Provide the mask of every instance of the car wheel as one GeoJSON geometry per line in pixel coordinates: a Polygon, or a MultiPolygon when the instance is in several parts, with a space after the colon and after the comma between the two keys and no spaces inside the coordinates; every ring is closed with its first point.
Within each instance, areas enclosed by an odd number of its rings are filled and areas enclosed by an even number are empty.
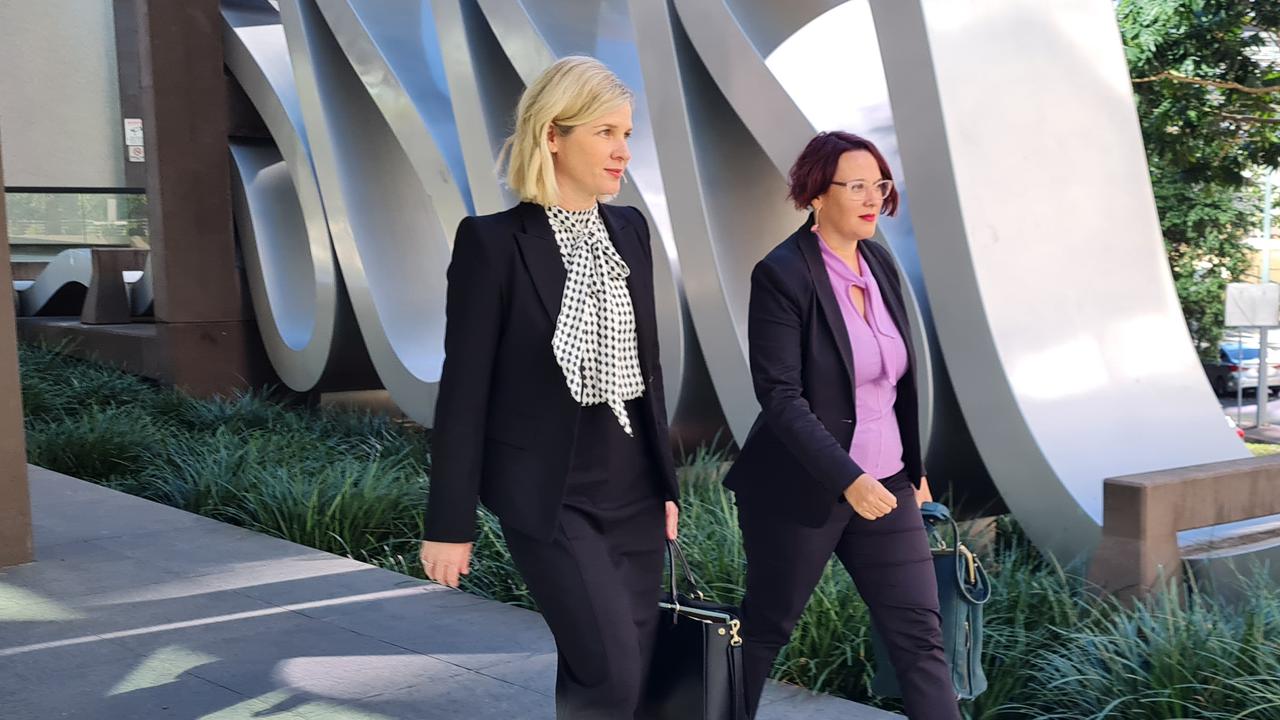
{"type": "Polygon", "coordinates": [[[1225,378],[1221,377],[1217,377],[1212,382],[1213,389],[1216,395],[1220,397],[1224,396],[1228,394],[1225,378]]]}

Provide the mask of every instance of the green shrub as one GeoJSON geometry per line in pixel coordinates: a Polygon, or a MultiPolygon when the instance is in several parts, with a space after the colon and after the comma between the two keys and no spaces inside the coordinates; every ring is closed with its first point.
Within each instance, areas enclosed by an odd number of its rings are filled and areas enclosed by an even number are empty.
{"type": "Polygon", "coordinates": [[[144,458],[148,457],[163,435],[147,413],[136,408],[87,405],[78,413],[58,411],[40,418],[27,418],[27,448],[29,462],[92,481],[109,483],[115,479],[140,472],[145,465],[144,458]]]}

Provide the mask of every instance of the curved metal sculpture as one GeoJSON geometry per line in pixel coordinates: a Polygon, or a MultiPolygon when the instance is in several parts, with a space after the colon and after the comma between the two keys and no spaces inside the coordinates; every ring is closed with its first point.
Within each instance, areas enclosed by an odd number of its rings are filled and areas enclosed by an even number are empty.
{"type": "Polygon", "coordinates": [[[1097,543],[1102,515],[1103,478],[1248,456],[1226,427],[1191,344],[1169,273],[1123,53],[1110,3],[989,3],[977,14],[966,3],[913,1],[872,3],[893,104],[913,111],[896,113],[896,128],[914,199],[912,218],[920,237],[917,244],[940,343],[971,431],[1005,501],[1038,546],[1070,561],[1097,543]]]}
{"type": "Polygon", "coordinates": [[[255,147],[247,143],[232,143],[236,215],[251,296],[261,336],[270,361],[283,382],[297,392],[314,388],[328,368],[338,324],[340,295],[336,266],[321,195],[316,181],[284,33],[277,10],[264,0],[223,0],[222,8],[225,63],[255,107],[275,142],[276,148],[255,147]]]}
{"type": "Polygon", "coordinates": [[[61,251],[50,261],[31,284],[18,292],[17,316],[63,316],[78,315],[81,311],[91,278],[91,249],[84,248],[61,251]]]}
{"type": "Polygon", "coordinates": [[[504,53],[475,0],[432,0],[429,4],[432,11],[444,74],[450,92],[451,106],[475,212],[480,215],[498,212],[514,204],[516,199],[502,184],[497,173],[497,160],[503,141],[511,131],[514,108],[524,88],[523,81],[504,53]]]}
{"type": "MultiPolygon", "coordinates": [[[[463,205],[444,157],[411,159],[396,131],[402,124],[391,124],[348,59],[315,0],[281,0],[280,7],[295,78],[333,242],[362,337],[379,378],[406,414],[424,424],[430,422],[443,354],[445,270],[453,228],[448,219],[461,217],[463,205]]],[[[364,47],[370,57],[377,54],[376,44],[362,23],[341,24],[351,17],[337,18],[348,46],[364,47]]],[[[404,86],[387,76],[372,91],[405,103],[404,86]]],[[[419,4],[401,7],[401,16],[411,22],[418,18],[419,4]]],[[[417,34],[411,41],[425,42],[425,34],[417,34]]]]}
{"type": "MultiPolygon", "coordinates": [[[[981,493],[989,473],[1035,543],[1067,561],[1093,547],[1100,519],[1103,477],[1238,457],[1245,452],[1223,425],[1182,324],[1159,237],[1128,82],[1109,2],[995,0],[979,7],[951,0],[799,0],[787,4],[750,0],[575,0],[571,2],[455,0],[394,4],[372,0],[281,0],[284,34],[331,236],[366,344],[386,388],[411,417],[428,422],[441,358],[444,276],[453,225],[466,212],[493,212],[511,203],[493,168],[522,85],[557,57],[572,53],[598,54],[639,92],[632,180],[620,200],[643,207],[667,251],[670,273],[659,272],[664,353],[670,397],[701,397],[689,378],[708,375],[734,436],[742,439],[757,411],[746,361],[746,303],[750,268],[802,218],[785,204],[784,173],[816,128],[845,127],[870,136],[886,152],[904,191],[903,213],[881,225],[912,291],[925,391],[922,407],[934,478],[981,493]],[[837,92],[811,81],[814,66],[829,80],[851,61],[860,69],[837,92]],[[1036,82],[1011,81],[1007,72],[1035,73],[1036,82]],[[1097,193],[1097,177],[1107,177],[1110,193],[1097,193]],[[1063,208],[1089,208],[1084,216],[1065,214],[1063,208]],[[1088,293],[1068,279],[1084,276],[1088,293]]],[[[286,198],[285,169],[268,149],[237,147],[237,165],[286,198]]],[[[244,211],[261,246],[267,234],[251,206],[244,211]]]]}
{"type": "MultiPolygon", "coordinates": [[[[16,315],[21,316],[39,316],[43,317],[76,316],[81,314],[92,277],[92,249],[86,248],[62,250],[51,260],[33,281],[13,281],[13,290],[16,300],[16,315]]],[[[120,273],[129,293],[143,275],[143,271],[127,270],[120,273]]]]}
{"type": "MultiPolygon", "coordinates": [[[[307,239],[308,229],[289,165],[277,148],[268,143],[232,140],[230,148],[233,210],[239,239],[250,269],[250,287],[263,339],[274,368],[287,385],[299,391],[313,388],[326,370],[331,347],[327,337],[324,346],[306,340],[315,336],[317,327],[315,322],[316,286],[307,287],[280,281],[280,277],[294,270],[295,276],[305,276],[310,268],[305,265],[305,249],[300,247],[307,239]],[[310,316],[312,323],[298,323],[304,332],[292,337],[281,329],[290,321],[310,316]],[[288,267],[289,260],[302,267],[288,267]]],[[[333,326],[333,308],[329,308],[329,334],[333,326]]]]}

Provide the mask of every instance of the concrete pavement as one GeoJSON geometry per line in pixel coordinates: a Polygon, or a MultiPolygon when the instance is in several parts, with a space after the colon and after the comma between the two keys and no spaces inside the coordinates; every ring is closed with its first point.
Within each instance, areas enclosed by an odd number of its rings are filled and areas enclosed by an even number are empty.
{"type": "MultiPolygon", "coordinates": [[[[5,720],[96,719],[108,720],[280,718],[286,720],[362,720],[459,718],[505,720],[554,718],[555,648],[539,615],[170,508],[32,466],[31,483],[37,562],[0,571],[0,714],[5,720]]],[[[771,682],[759,720],[885,720],[901,716],[771,682]]]]}

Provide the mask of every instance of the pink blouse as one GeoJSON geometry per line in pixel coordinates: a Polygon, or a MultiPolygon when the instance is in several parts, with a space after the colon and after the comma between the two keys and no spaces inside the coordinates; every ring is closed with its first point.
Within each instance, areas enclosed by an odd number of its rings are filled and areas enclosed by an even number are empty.
{"type": "Polygon", "coordinates": [[[885,479],[904,469],[902,441],[894,409],[897,382],[907,371],[908,358],[904,341],[889,314],[874,276],[864,270],[868,267],[859,250],[859,268],[850,268],[819,236],[819,243],[830,283],[838,302],[853,352],[856,409],[855,430],[850,449],[850,457],[865,472],[878,479],[885,479]],[[863,288],[866,317],[858,312],[850,296],[851,287],[863,288]]]}

